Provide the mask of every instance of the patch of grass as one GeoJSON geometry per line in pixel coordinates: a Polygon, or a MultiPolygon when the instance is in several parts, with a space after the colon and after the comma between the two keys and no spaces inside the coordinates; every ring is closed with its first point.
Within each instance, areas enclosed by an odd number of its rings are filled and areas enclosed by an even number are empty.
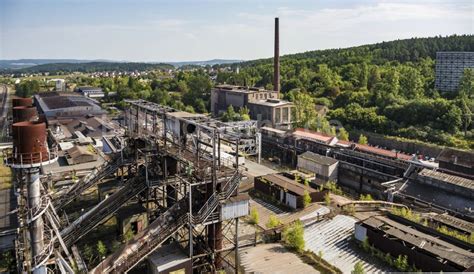
{"type": "Polygon", "coordinates": [[[298,253],[298,254],[304,262],[310,265],[321,273],[341,274],[343,273],[340,269],[333,265],[328,262],[322,258],[322,254],[317,255],[313,252],[308,250],[298,253]]]}
{"type": "Polygon", "coordinates": [[[0,190],[8,189],[12,188],[12,175],[11,168],[4,165],[3,158],[4,157],[0,157],[0,190]]]}

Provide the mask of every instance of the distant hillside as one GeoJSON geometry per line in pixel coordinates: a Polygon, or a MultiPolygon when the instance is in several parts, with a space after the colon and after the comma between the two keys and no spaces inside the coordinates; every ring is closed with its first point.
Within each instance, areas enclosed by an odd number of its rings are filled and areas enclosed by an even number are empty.
{"type": "Polygon", "coordinates": [[[90,72],[106,70],[109,67],[117,67],[117,65],[128,67],[130,65],[142,67],[142,66],[153,68],[156,66],[171,65],[174,67],[193,66],[201,66],[239,63],[243,60],[227,59],[215,59],[204,61],[163,62],[129,62],[106,60],[91,60],[69,59],[18,59],[14,60],[0,60],[0,71],[9,72],[40,72],[71,71],[77,71],[74,69],[79,68],[81,72],[85,71],[90,72]]]}
{"type": "Polygon", "coordinates": [[[44,64],[26,68],[15,70],[11,70],[7,72],[16,73],[33,73],[48,72],[52,73],[63,72],[83,72],[88,73],[102,71],[141,71],[159,69],[172,69],[175,67],[173,65],[160,63],[158,64],[145,63],[115,62],[91,62],[87,63],[58,63],[44,64]]]}
{"type": "Polygon", "coordinates": [[[213,60],[201,61],[193,61],[173,62],[168,62],[166,63],[171,64],[177,67],[192,65],[200,66],[204,66],[211,65],[209,66],[218,65],[222,65],[226,64],[239,63],[243,61],[244,60],[238,60],[218,59],[211,59],[213,60]]]}
{"type": "Polygon", "coordinates": [[[39,65],[55,63],[77,63],[100,62],[109,62],[106,60],[89,60],[69,59],[18,59],[14,60],[0,60],[0,70],[5,69],[19,69],[36,66],[39,65]]]}
{"type": "MultiPolygon", "coordinates": [[[[281,56],[282,63],[305,59],[314,63],[323,63],[331,66],[339,66],[352,63],[358,63],[369,60],[373,64],[382,64],[392,61],[397,61],[402,63],[410,61],[415,62],[423,58],[429,57],[435,59],[437,51],[474,51],[474,35],[453,35],[445,37],[415,38],[392,41],[346,48],[309,51],[307,52],[281,56]]],[[[253,66],[272,62],[272,58],[268,58],[242,62],[238,66],[253,66]]]]}

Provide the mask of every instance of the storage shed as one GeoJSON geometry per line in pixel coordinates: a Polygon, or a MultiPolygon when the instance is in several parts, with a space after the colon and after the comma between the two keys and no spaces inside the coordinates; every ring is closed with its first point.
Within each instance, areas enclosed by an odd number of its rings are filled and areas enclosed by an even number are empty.
{"type": "Polygon", "coordinates": [[[320,194],[314,189],[301,183],[298,183],[280,174],[269,174],[263,176],[255,177],[254,182],[254,188],[258,191],[273,198],[281,203],[286,205],[294,209],[300,208],[304,208],[303,198],[307,190],[313,202],[320,199],[320,194]]]}
{"type": "Polygon", "coordinates": [[[91,151],[88,147],[82,146],[74,146],[73,148],[67,149],[65,154],[66,160],[69,165],[81,164],[82,163],[92,162],[97,160],[97,155],[91,151]]]}
{"type": "Polygon", "coordinates": [[[298,156],[298,161],[297,165],[298,169],[308,172],[314,173],[316,178],[327,181],[331,180],[336,182],[338,177],[338,160],[308,151],[298,156]]]}

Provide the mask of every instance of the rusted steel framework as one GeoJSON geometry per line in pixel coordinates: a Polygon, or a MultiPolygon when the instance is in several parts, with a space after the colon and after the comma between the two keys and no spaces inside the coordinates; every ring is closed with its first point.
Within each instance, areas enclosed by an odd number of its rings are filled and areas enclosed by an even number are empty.
{"type": "MultiPolygon", "coordinates": [[[[163,212],[144,230],[120,249],[100,263],[92,272],[96,273],[111,272],[126,272],[138,265],[151,253],[167,241],[177,241],[188,250],[193,267],[202,271],[214,271],[225,268],[237,269],[235,260],[224,257],[223,246],[224,241],[223,228],[238,222],[230,220],[223,220],[219,210],[220,204],[236,193],[242,176],[240,172],[237,153],[234,161],[230,162],[221,158],[221,152],[225,149],[235,152],[242,152],[251,146],[253,151],[258,151],[257,127],[255,122],[239,123],[224,123],[206,116],[187,113],[178,110],[141,100],[127,102],[131,105],[126,112],[127,136],[135,141],[137,157],[145,160],[138,180],[144,182],[147,188],[142,198],[147,201],[154,197],[157,205],[163,212]]],[[[236,249],[235,240],[233,249],[226,245],[226,251],[236,249]]]]}

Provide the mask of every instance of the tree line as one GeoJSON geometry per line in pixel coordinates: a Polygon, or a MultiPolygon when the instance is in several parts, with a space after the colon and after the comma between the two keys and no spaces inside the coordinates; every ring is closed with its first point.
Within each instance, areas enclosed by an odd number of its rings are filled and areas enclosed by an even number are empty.
{"type": "MultiPolygon", "coordinates": [[[[328,120],[335,119],[341,122],[347,130],[360,129],[383,134],[397,136],[464,148],[474,148],[474,131],[472,123],[472,117],[474,110],[474,71],[467,68],[461,81],[460,87],[456,92],[444,93],[435,89],[435,59],[437,51],[474,51],[474,35],[457,35],[446,37],[416,38],[343,49],[321,50],[283,56],[281,60],[281,90],[284,98],[296,102],[295,115],[298,119],[297,126],[304,126],[336,135],[335,129],[330,126],[328,120]],[[314,109],[314,104],[325,105],[330,109],[326,118],[318,116],[314,109]]],[[[272,58],[234,64],[233,68],[240,67],[240,73],[231,72],[219,73],[216,82],[252,86],[262,86],[272,90],[273,72],[272,58]]]]}

